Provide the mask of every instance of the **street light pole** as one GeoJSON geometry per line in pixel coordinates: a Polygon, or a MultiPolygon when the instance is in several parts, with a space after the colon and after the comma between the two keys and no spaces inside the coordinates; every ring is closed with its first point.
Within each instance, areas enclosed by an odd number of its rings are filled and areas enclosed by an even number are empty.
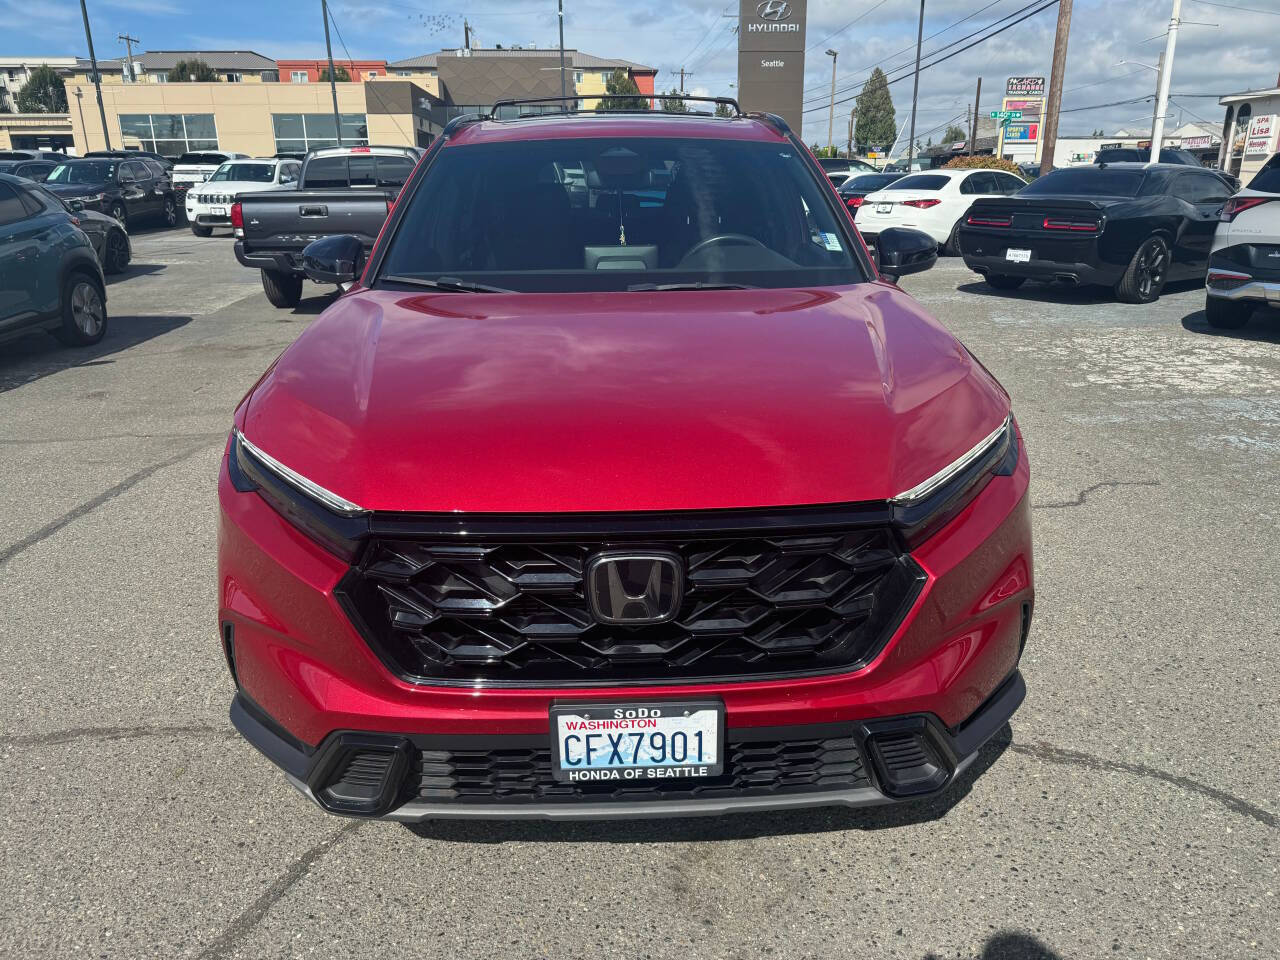
{"type": "MultiPolygon", "coordinates": [[[[561,96],[563,98],[567,97],[566,88],[565,63],[564,36],[564,21],[563,0],[558,0],[559,44],[559,56],[561,96]]],[[[562,101],[562,110],[567,111],[568,104],[562,101]]]]}
{"type": "Polygon", "coordinates": [[[1181,0],[1174,0],[1168,32],[1165,52],[1161,65],[1160,82],[1157,103],[1157,115],[1153,127],[1150,163],[1159,162],[1160,151],[1162,147],[1165,121],[1168,105],[1168,101],[1177,35],[1180,22],[1181,0]]]}
{"type": "Polygon", "coordinates": [[[336,72],[333,58],[330,38],[329,19],[327,9],[327,0],[321,0],[327,56],[330,76],[330,81],[337,146],[343,146],[341,125],[336,88],[336,72]]]}
{"type": "Polygon", "coordinates": [[[914,74],[912,107],[906,169],[910,174],[915,142],[915,129],[918,95],[923,26],[923,20],[925,8],[925,0],[921,0],[918,27],[918,33],[914,74]]]}
{"type": "Polygon", "coordinates": [[[80,0],[81,9],[88,48],[90,56],[93,78],[100,115],[105,146],[106,150],[111,150],[111,144],[101,90],[101,80],[97,65],[85,0],[80,0]]]}
{"type": "Polygon", "coordinates": [[[832,79],[829,118],[828,147],[829,153],[834,153],[833,134],[834,109],[836,92],[836,67],[838,55],[837,51],[828,48],[825,53],[832,58],[832,79]]]}

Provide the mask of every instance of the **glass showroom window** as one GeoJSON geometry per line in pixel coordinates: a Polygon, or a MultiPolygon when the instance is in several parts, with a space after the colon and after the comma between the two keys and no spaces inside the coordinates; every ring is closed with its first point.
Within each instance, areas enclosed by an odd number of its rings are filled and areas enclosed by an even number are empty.
{"type": "Polygon", "coordinates": [[[175,157],[187,152],[219,149],[215,122],[213,114],[121,114],[119,118],[122,136],[135,137],[141,142],[141,149],[159,153],[165,156],[175,157]]]}
{"type": "MultiPolygon", "coordinates": [[[[333,114],[272,114],[277,153],[304,152],[309,149],[338,145],[333,114]]],[[[341,114],[342,145],[368,145],[366,118],[364,114],[341,114]]]]}

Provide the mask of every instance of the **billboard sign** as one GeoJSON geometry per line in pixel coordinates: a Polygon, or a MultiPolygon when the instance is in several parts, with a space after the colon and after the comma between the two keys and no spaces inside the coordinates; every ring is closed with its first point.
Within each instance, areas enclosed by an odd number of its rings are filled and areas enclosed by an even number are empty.
{"type": "Polygon", "coordinates": [[[1045,77],[1029,77],[1011,77],[1007,79],[1005,97],[1025,96],[1043,98],[1045,91],[1045,77]]]}
{"type": "Polygon", "coordinates": [[[1005,142],[1020,142],[1029,143],[1038,141],[1039,123],[1009,123],[1005,129],[1004,138],[1005,142]]]}
{"type": "Polygon", "coordinates": [[[1246,156],[1272,153],[1276,139],[1277,119],[1274,114],[1252,117],[1242,153],[1246,156]]]}
{"type": "Polygon", "coordinates": [[[798,135],[802,122],[807,0],[740,0],[738,42],[738,100],[743,110],[771,112],[780,115],[798,135]]]}

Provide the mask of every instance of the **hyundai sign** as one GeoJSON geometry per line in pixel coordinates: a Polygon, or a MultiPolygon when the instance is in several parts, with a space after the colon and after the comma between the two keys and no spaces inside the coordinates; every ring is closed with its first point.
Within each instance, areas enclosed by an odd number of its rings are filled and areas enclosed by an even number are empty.
{"type": "Polygon", "coordinates": [[[740,0],[739,29],[738,100],[744,110],[779,114],[798,134],[801,130],[805,51],[807,0],[740,0]]]}

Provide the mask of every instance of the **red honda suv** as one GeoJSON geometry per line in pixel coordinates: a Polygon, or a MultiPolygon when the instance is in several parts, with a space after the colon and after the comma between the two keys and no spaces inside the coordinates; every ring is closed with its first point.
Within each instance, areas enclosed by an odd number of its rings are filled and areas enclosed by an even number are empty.
{"type": "Polygon", "coordinates": [[[407,182],[365,264],[357,238],[327,237],[305,251],[310,278],[351,285],[278,359],[238,406],[219,481],[219,600],[222,643],[235,685],[232,722],[303,793],[334,814],[397,819],[639,817],[885,803],[943,791],[1020,706],[1025,690],[1018,668],[1033,609],[1028,461],[1006,392],[973,356],[894,281],[934,263],[937,244],[912,230],[884,230],[873,260],[817,162],[780,119],[766,114],[528,114],[510,105],[450,123],[407,182]]]}

